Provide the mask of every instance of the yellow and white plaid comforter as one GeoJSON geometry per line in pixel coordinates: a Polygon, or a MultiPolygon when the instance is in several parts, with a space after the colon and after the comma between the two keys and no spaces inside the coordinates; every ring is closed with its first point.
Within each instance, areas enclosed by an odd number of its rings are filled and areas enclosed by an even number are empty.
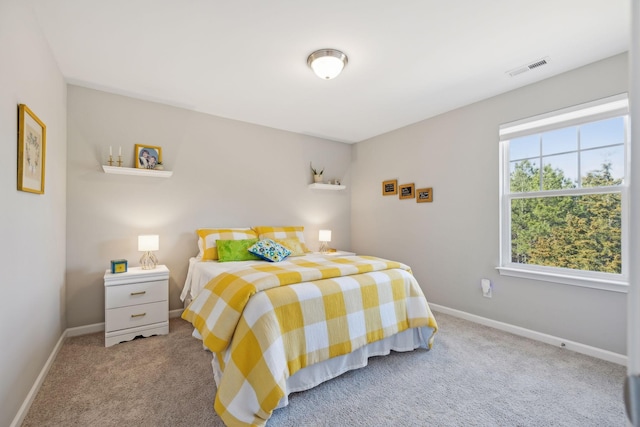
{"type": "MultiPolygon", "coordinates": [[[[218,387],[214,408],[228,426],[264,425],[284,395],[286,378],[305,367],[330,358],[349,353],[367,344],[413,327],[431,327],[435,333],[437,326],[423,293],[407,265],[374,257],[336,257],[319,260],[292,259],[285,262],[254,265],[222,274],[210,281],[184,312],[182,317],[191,322],[201,335],[205,346],[216,353],[224,373],[218,387]]],[[[432,334],[427,343],[431,347],[433,340],[432,334]]]]}

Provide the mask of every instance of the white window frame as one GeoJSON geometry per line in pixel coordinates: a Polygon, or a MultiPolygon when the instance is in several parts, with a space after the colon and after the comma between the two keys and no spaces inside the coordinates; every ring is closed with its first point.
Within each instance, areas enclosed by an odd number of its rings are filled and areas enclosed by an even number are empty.
{"type": "MultiPolygon", "coordinates": [[[[629,253],[628,235],[629,223],[629,155],[630,143],[628,95],[625,93],[501,125],[499,130],[500,142],[500,264],[497,268],[502,275],[605,290],[626,293],[628,289],[629,253]],[[510,193],[509,182],[510,173],[509,160],[509,141],[518,137],[620,116],[625,114],[625,141],[624,145],[625,159],[623,184],[612,189],[595,188],[581,189],[582,194],[590,194],[619,192],[622,198],[621,215],[621,246],[622,274],[583,271],[563,268],[514,263],[511,260],[511,199],[523,197],[517,193],[510,193]]],[[[537,191],[534,197],[552,194],[558,196],[569,193],[574,194],[574,190],[537,191]]]]}

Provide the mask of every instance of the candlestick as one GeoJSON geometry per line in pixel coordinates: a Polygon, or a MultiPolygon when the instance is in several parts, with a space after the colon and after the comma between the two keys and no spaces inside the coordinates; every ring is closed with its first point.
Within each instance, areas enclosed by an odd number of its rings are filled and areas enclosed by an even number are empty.
{"type": "Polygon", "coordinates": [[[122,161],[122,157],[120,154],[118,157],[118,166],[121,167],[123,162],[122,161]]]}
{"type": "Polygon", "coordinates": [[[109,166],[113,166],[113,162],[114,164],[112,156],[110,153],[108,162],[109,166]]]}

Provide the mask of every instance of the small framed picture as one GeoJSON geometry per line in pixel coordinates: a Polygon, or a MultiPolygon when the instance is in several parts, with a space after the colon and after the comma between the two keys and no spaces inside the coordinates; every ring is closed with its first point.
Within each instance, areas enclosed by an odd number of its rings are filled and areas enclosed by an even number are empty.
{"type": "Polygon", "coordinates": [[[416,199],[417,203],[432,202],[433,200],[433,190],[431,187],[427,188],[416,189],[416,199]]]}
{"type": "Polygon", "coordinates": [[[28,192],[39,194],[44,194],[45,176],[46,127],[44,123],[24,104],[20,104],[18,108],[18,120],[19,124],[18,135],[18,178],[17,183],[18,190],[28,192]]]}
{"type": "Polygon", "coordinates": [[[382,186],[382,195],[384,196],[397,194],[397,180],[386,180],[388,181],[383,181],[382,186]]]}
{"type": "Polygon", "coordinates": [[[162,163],[162,151],[161,147],[155,146],[135,144],[135,150],[136,160],[135,162],[136,168],[149,169],[156,169],[157,165],[162,163]]]}
{"type": "Polygon", "coordinates": [[[399,198],[402,199],[413,199],[415,196],[415,186],[412,182],[411,184],[404,184],[399,186],[399,191],[400,193],[399,198]]]}
{"type": "Polygon", "coordinates": [[[121,273],[127,272],[128,268],[128,261],[125,259],[119,259],[117,260],[111,260],[111,270],[112,274],[121,273]]]}

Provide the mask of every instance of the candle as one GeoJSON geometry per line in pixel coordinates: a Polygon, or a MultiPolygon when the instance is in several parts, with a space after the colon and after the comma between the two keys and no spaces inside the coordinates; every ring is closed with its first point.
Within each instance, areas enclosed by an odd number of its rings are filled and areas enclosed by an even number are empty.
{"type": "Polygon", "coordinates": [[[122,149],[120,145],[119,150],[119,156],[123,155],[122,154],[122,149]]]}
{"type": "Polygon", "coordinates": [[[111,157],[112,153],[112,146],[110,146],[109,149],[109,154],[111,157]]]}

